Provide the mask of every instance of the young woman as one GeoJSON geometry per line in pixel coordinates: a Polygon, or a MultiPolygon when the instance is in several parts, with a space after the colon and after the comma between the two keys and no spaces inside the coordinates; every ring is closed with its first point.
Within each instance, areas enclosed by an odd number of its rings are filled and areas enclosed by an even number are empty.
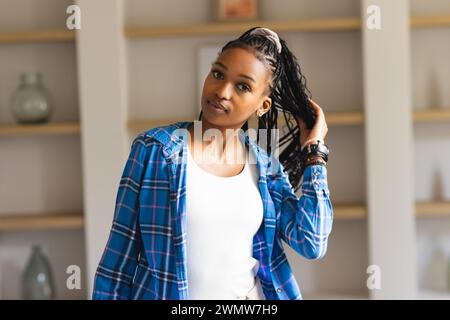
{"type": "Polygon", "coordinates": [[[118,190],[115,212],[109,239],[96,273],[93,294],[93,299],[267,299],[272,300],[303,299],[284,252],[281,239],[306,259],[320,259],[325,255],[328,238],[332,228],[333,211],[327,181],[326,163],[328,159],[328,147],[323,143],[328,130],[322,109],[309,98],[304,78],[295,57],[275,32],[266,28],[252,28],[238,38],[227,43],[213,63],[203,87],[201,121],[176,123],[152,129],[139,135],[134,139],[118,190]],[[288,124],[288,132],[273,144],[273,138],[279,113],[283,114],[288,124]],[[258,116],[258,133],[256,139],[251,139],[247,122],[254,113],[258,116]],[[268,136],[264,147],[258,145],[263,134],[268,136]],[[278,158],[275,152],[282,144],[286,146],[278,158]],[[301,188],[300,198],[295,194],[301,188]]]}

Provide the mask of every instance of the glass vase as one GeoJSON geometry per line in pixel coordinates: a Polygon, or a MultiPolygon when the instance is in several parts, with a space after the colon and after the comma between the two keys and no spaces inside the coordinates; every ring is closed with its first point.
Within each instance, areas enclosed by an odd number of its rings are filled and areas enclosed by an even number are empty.
{"type": "Polygon", "coordinates": [[[53,110],[50,100],[50,95],[42,83],[42,75],[38,72],[29,72],[21,75],[19,86],[13,94],[11,98],[11,110],[14,116],[19,123],[44,123],[50,120],[53,110]]]}
{"type": "Polygon", "coordinates": [[[39,245],[34,245],[29,259],[22,276],[22,298],[26,300],[50,300],[55,298],[55,293],[52,273],[49,262],[43,253],[39,245]]]}

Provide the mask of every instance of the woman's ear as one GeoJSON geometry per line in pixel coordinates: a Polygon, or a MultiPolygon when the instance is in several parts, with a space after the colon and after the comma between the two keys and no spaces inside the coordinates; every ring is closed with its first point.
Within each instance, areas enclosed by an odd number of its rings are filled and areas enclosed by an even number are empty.
{"type": "Polygon", "coordinates": [[[256,112],[256,113],[258,117],[262,117],[261,116],[269,111],[272,105],[272,99],[268,97],[262,102],[260,109],[259,107],[256,112]]]}

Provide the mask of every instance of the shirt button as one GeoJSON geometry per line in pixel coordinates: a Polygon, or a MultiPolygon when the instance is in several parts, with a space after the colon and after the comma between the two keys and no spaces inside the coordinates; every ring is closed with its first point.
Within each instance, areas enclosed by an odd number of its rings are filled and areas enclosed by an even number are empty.
{"type": "Polygon", "coordinates": [[[278,293],[282,292],[282,289],[281,288],[277,288],[277,292],[280,292],[278,293]]]}

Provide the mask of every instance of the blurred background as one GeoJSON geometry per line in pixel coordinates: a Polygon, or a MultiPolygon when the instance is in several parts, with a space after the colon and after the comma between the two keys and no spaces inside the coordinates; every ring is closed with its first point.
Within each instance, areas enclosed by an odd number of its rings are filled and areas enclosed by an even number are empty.
{"type": "Polygon", "coordinates": [[[335,219],[327,254],[321,261],[307,261],[285,245],[289,261],[305,299],[450,299],[450,0],[279,0],[275,1],[151,0],[0,0],[0,299],[26,299],[36,282],[49,283],[48,297],[56,299],[90,299],[94,273],[106,243],[113,216],[116,193],[131,141],[138,133],[158,125],[197,118],[199,109],[198,99],[205,73],[220,47],[252,26],[265,26],[277,31],[297,57],[314,100],[324,109],[329,129],[326,141],[330,148],[328,179],[335,219]],[[371,29],[368,18],[376,16],[380,7],[381,29],[371,29]]]}

